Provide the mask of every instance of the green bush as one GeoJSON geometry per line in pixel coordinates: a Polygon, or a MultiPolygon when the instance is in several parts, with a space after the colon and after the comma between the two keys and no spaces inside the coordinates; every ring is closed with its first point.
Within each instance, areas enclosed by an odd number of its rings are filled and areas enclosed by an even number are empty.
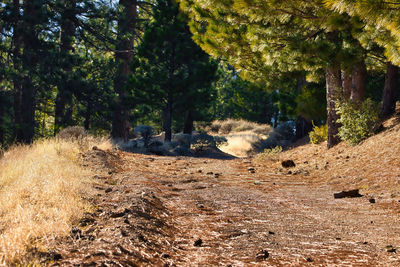
{"type": "Polygon", "coordinates": [[[339,130],[339,135],[342,140],[347,141],[352,145],[355,145],[373,134],[375,129],[379,122],[379,106],[369,98],[360,104],[349,102],[343,102],[338,104],[336,109],[341,118],[337,121],[342,125],[339,130]]]}
{"type": "Polygon", "coordinates": [[[328,136],[328,125],[326,124],[321,126],[316,126],[314,125],[313,129],[309,134],[310,142],[313,144],[318,144],[327,140],[328,136]]]}

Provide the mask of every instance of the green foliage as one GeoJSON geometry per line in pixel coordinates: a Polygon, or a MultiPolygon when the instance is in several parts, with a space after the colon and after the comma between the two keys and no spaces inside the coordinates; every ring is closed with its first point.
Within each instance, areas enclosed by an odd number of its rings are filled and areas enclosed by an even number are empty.
{"type": "Polygon", "coordinates": [[[326,120],[326,94],[325,89],[322,85],[311,83],[303,87],[301,94],[298,95],[296,99],[297,104],[296,111],[297,115],[300,115],[310,121],[314,121],[319,123],[326,120]]]}
{"type": "Polygon", "coordinates": [[[133,74],[130,81],[130,87],[132,88],[133,100],[137,106],[137,111],[148,110],[163,117],[164,130],[169,131],[171,127],[182,127],[185,119],[191,115],[193,120],[204,120],[204,111],[208,110],[213,102],[214,94],[211,84],[216,77],[217,65],[193,40],[184,15],[180,13],[179,8],[175,1],[167,0],[157,0],[154,7],[154,20],[148,25],[136,57],[132,65],[133,69],[133,74]],[[172,117],[174,121],[170,124],[167,120],[172,117]]]}
{"type": "Polygon", "coordinates": [[[313,130],[309,133],[310,142],[313,144],[318,144],[323,142],[327,140],[328,136],[328,125],[326,124],[324,125],[318,126],[314,126],[313,130]]]}
{"type": "Polygon", "coordinates": [[[217,98],[213,108],[214,118],[220,120],[231,119],[244,119],[250,121],[261,123],[271,123],[271,120],[278,111],[275,98],[276,92],[268,89],[266,84],[256,84],[242,79],[239,75],[239,73],[229,66],[221,64],[219,68],[219,78],[215,85],[217,93],[217,98]]]}
{"type": "Polygon", "coordinates": [[[360,104],[349,102],[342,102],[337,105],[337,111],[341,118],[337,121],[342,125],[339,130],[339,135],[342,140],[348,141],[351,145],[355,145],[373,134],[375,129],[378,124],[379,120],[379,106],[369,98],[360,104]]]}

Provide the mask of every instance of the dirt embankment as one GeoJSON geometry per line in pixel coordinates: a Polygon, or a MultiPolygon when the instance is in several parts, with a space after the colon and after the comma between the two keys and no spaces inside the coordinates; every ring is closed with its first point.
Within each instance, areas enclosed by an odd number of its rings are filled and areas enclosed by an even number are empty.
{"type": "MultiPolygon", "coordinates": [[[[93,204],[93,212],[87,214],[72,231],[70,237],[57,242],[52,253],[44,257],[54,266],[268,266],[307,266],[333,266],[395,266],[400,264],[400,256],[396,253],[400,245],[399,197],[395,195],[388,196],[384,194],[385,188],[366,188],[359,190],[364,197],[333,199],[333,193],[345,189],[353,189],[350,178],[342,178],[339,183],[331,177],[319,177],[320,172],[311,168],[299,172],[310,159],[302,158],[300,164],[290,170],[281,167],[279,162],[260,162],[255,159],[238,159],[226,160],[203,158],[165,157],[95,150],[86,155],[86,164],[98,169],[97,182],[98,196],[91,200],[93,204]],[[370,198],[375,198],[375,203],[371,203],[370,198]]],[[[292,150],[292,154],[282,154],[283,158],[291,155],[295,162],[300,162],[292,150]]]]}

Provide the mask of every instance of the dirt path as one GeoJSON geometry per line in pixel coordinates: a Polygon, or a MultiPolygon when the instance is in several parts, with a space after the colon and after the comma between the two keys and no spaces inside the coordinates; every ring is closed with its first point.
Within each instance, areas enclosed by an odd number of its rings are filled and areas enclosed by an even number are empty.
{"type": "Polygon", "coordinates": [[[53,255],[54,265],[101,266],[287,266],[350,266],[400,266],[400,256],[394,251],[400,244],[400,203],[394,199],[377,199],[375,204],[369,202],[368,196],[350,199],[334,199],[332,194],[340,188],[314,182],[306,176],[278,174],[247,159],[222,160],[199,158],[177,158],[139,155],[119,152],[113,161],[123,164],[111,170],[109,175],[98,175],[97,197],[93,199],[96,209],[84,218],[68,239],[60,240],[53,255]]]}

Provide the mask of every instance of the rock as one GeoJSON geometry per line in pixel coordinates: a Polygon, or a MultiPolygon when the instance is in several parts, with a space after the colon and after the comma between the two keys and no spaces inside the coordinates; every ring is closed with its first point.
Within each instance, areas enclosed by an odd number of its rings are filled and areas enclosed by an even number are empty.
{"type": "Polygon", "coordinates": [[[255,171],[255,168],[254,167],[250,167],[249,166],[248,171],[255,171]]]}
{"type": "Polygon", "coordinates": [[[276,234],[272,231],[267,232],[271,235],[272,235],[276,234]]]}
{"type": "Polygon", "coordinates": [[[194,246],[199,247],[201,246],[203,242],[201,238],[198,239],[194,242],[194,246]]]}
{"type": "Polygon", "coordinates": [[[370,198],[369,201],[369,202],[373,204],[374,203],[376,203],[376,200],[374,198],[370,198]]]}
{"type": "Polygon", "coordinates": [[[286,160],[281,162],[282,167],[287,168],[295,167],[296,165],[293,160],[286,160]]]}
{"type": "Polygon", "coordinates": [[[254,180],[254,185],[261,185],[261,182],[256,180],[255,182],[254,180]]]}
{"type": "Polygon", "coordinates": [[[109,193],[112,192],[112,188],[107,188],[105,191],[105,193],[109,193]]]}
{"type": "Polygon", "coordinates": [[[344,198],[355,198],[364,196],[359,193],[359,189],[353,189],[355,190],[343,191],[338,193],[334,193],[334,197],[335,199],[344,198]]]}
{"type": "Polygon", "coordinates": [[[391,245],[389,245],[386,247],[387,251],[387,252],[391,253],[395,253],[396,252],[396,248],[395,248],[391,245]]]}
{"type": "Polygon", "coordinates": [[[312,258],[309,257],[305,260],[308,262],[313,262],[312,258]]]}
{"type": "Polygon", "coordinates": [[[262,261],[268,258],[269,256],[269,252],[266,250],[261,250],[261,251],[257,253],[256,258],[258,261],[262,261]]]}
{"type": "Polygon", "coordinates": [[[213,175],[215,173],[211,172],[207,172],[207,175],[213,175]]]}

